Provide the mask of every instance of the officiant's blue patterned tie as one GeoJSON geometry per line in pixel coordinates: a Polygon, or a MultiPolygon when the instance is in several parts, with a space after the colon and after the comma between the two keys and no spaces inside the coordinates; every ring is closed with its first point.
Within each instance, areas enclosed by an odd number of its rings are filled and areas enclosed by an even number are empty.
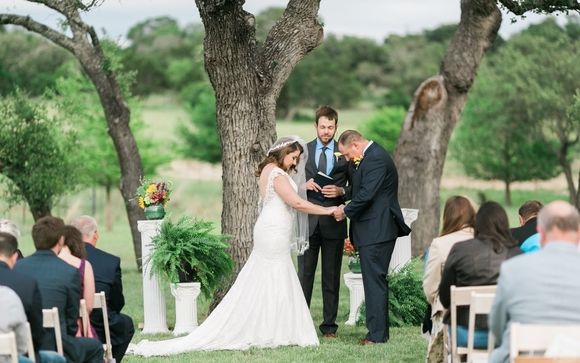
{"type": "Polygon", "coordinates": [[[322,151],[319,157],[318,166],[318,170],[325,174],[327,173],[327,161],[326,150],[328,150],[328,147],[324,146],[322,149],[322,151]]]}

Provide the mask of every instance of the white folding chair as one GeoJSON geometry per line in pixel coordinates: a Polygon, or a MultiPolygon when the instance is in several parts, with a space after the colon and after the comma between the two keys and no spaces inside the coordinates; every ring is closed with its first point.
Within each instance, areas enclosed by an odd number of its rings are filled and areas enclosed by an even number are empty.
{"type": "Polygon", "coordinates": [[[11,363],[18,363],[18,355],[16,339],[15,333],[11,331],[12,332],[4,333],[0,334],[0,356],[10,356],[11,363]]]}
{"type": "Polygon", "coordinates": [[[43,328],[54,328],[55,337],[56,341],[57,353],[64,356],[62,341],[61,329],[60,324],[58,309],[56,306],[51,309],[42,309],[43,315],[43,328]]]}
{"type": "MultiPolygon", "coordinates": [[[[550,325],[528,324],[522,324],[515,322],[510,324],[510,362],[514,363],[521,352],[542,353],[549,347],[553,340],[558,335],[566,335],[580,342],[580,325],[550,325]]],[[[580,361],[577,357],[576,360],[580,361]]]]}
{"type": "Polygon", "coordinates": [[[494,345],[494,339],[491,330],[488,333],[488,341],[487,350],[478,349],[474,349],[475,331],[475,321],[477,315],[489,315],[496,294],[488,293],[484,293],[472,292],[470,306],[468,332],[468,345],[467,362],[469,363],[488,362],[489,355],[493,349],[494,345]]]}
{"type": "Polygon", "coordinates": [[[103,348],[105,353],[105,358],[107,362],[113,362],[115,361],[112,355],[112,347],[109,326],[107,306],[105,292],[99,292],[94,294],[94,309],[102,309],[102,314],[103,324],[105,332],[105,344],[103,344],[103,348]]]}
{"type": "Polygon", "coordinates": [[[451,302],[450,306],[451,324],[451,354],[452,362],[460,362],[460,355],[467,355],[468,351],[467,347],[457,347],[457,307],[462,306],[469,306],[471,302],[471,292],[486,293],[491,293],[495,294],[496,289],[496,285],[476,286],[471,286],[457,287],[453,284],[450,288],[451,302]]]}
{"type": "Polygon", "coordinates": [[[79,315],[81,319],[82,329],[82,336],[84,337],[88,337],[89,320],[89,316],[86,304],[86,300],[84,299],[80,299],[79,315]]]}
{"type": "Polygon", "coordinates": [[[30,323],[26,322],[26,327],[27,343],[28,359],[35,363],[36,362],[35,357],[34,350],[34,346],[32,338],[31,328],[30,323]]]}

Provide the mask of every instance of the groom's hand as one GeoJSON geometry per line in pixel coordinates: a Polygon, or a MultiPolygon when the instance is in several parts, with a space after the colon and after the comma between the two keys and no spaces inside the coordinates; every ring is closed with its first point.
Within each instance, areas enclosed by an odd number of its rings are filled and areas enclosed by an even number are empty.
{"type": "Polygon", "coordinates": [[[344,219],[345,219],[346,215],[345,216],[344,210],[345,204],[338,206],[336,210],[335,210],[333,214],[336,220],[336,221],[340,221],[344,219]]]}
{"type": "Polygon", "coordinates": [[[315,183],[313,178],[310,178],[305,184],[306,190],[316,191],[318,192],[322,191],[322,188],[316,183],[315,183]]]}
{"type": "Polygon", "coordinates": [[[334,185],[327,185],[322,188],[322,194],[327,198],[335,198],[340,197],[344,195],[344,188],[334,185]]]}

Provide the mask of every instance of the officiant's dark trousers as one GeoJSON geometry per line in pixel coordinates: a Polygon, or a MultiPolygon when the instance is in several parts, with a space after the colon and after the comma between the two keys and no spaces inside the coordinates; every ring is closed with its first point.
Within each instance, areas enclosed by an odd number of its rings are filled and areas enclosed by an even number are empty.
{"type": "Polygon", "coordinates": [[[375,342],[386,342],[389,338],[388,297],[388,288],[387,273],[391,258],[395,245],[395,240],[387,242],[364,246],[358,248],[360,254],[362,275],[365,297],[366,319],[366,325],[368,332],[366,339],[375,342]]]}
{"type": "Polygon", "coordinates": [[[323,321],[319,328],[323,334],[336,333],[338,326],[336,323],[338,308],[342,258],[344,243],[344,239],[327,239],[322,236],[318,225],[309,240],[310,247],[303,256],[298,256],[298,272],[299,278],[308,306],[310,305],[318,260],[319,251],[321,251],[321,286],[323,302],[323,321]]]}

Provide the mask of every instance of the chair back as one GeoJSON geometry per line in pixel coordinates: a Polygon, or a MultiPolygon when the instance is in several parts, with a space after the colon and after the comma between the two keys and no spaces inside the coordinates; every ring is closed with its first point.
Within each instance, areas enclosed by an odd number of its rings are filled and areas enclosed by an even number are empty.
{"type": "Polygon", "coordinates": [[[490,315],[491,309],[495,297],[495,293],[485,293],[471,292],[471,298],[469,315],[468,336],[468,348],[467,359],[468,363],[483,362],[487,362],[489,355],[493,349],[494,345],[494,339],[490,329],[488,333],[488,341],[487,350],[474,349],[475,333],[475,321],[477,315],[490,315]]]}
{"type": "Polygon", "coordinates": [[[84,337],[88,337],[89,320],[89,316],[85,299],[81,299],[80,301],[79,312],[79,317],[81,318],[82,330],[82,336],[84,337]]]}
{"type": "Polygon", "coordinates": [[[33,362],[34,363],[36,362],[35,357],[36,359],[35,355],[34,346],[32,338],[31,327],[29,322],[26,322],[26,328],[27,348],[28,356],[29,360],[33,362]]]}
{"type": "Polygon", "coordinates": [[[42,309],[43,315],[43,328],[53,328],[55,336],[56,341],[57,353],[64,356],[62,341],[61,329],[60,324],[58,308],[54,307],[51,309],[42,309]]]}
{"type": "MultiPolygon", "coordinates": [[[[530,324],[522,324],[515,322],[510,324],[510,362],[513,363],[522,351],[533,352],[545,352],[557,335],[566,335],[576,340],[580,343],[580,325],[552,325],[530,324]]],[[[575,359],[580,361],[580,357],[575,359]]]]}
{"type": "Polygon", "coordinates": [[[16,337],[14,332],[11,331],[7,333],[0,333],[0,356],[5,355],[10,356],[10,363],[18,363],[18,353],[17,348],[16,337]]]}
{"type": "Polygon", "coordinates": [[[105,353],[105,360],[108,362],[114,362],[112,354],[112,347],[110,333],[108,315],[107,307],[106,298],[105,292],[101,292],[95,293],[94,298],[94,309],[101,309],[102,313],[103,323],[105,334],[105,343],[103,346],[105,353]]]}
{"type": "Polygon", "coordinates": [[[457,287],[453,284],[450,288],[451,302],[450,306],[451,328],[451,348],[452,362],[460,362],[460,355],[465,355],[468,353],[468,349],[464,347],[457,347],[457,308],[460,306],[469,306],[471,302],[471,292],[486,293],[495,293],[496,285],[476,286],[471,286],[457,287]]]}

